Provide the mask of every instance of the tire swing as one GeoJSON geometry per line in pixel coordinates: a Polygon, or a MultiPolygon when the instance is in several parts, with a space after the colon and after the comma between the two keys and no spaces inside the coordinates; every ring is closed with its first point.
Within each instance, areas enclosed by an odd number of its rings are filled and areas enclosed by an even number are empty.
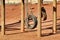
{"type": "Polygon", "coordinates": [[[37,19],[35,15],[34,17],[32,10],[31,11],[32,7],[30,10],[31,10],[29,15],[28,10],[28,0],[24,1],[26,2],[26,8],[25,6],[26,10],[26,13],[27,11],[26,16],[27,16],[25,20],[25,24],[27,29],[32,29],[36,28],[37,24],[37,19]]]}
{"type": "Polygon", "coordinates": [[[47,14],[46,11],[44,7],[42,7],[41,9],[42,13],[41,11],[41,16],[43,19],[44,22],[47,18],[47,14]]]}
{"type": "Polygon", "coordinates": [[[36,16],[33,15],[33,14],[28,15],[28,18],[27,17],[25,22],[26,22],[26,25],[28,29],[33,29],[36,28],[37,25],[37,19],[36,16]],[[28,23],[32,22],[31,24],[28,23]],[[32,22],[33,21],[33,22],[32,22]],[[33,24],[32,24],[33,23],[33,24]]]}

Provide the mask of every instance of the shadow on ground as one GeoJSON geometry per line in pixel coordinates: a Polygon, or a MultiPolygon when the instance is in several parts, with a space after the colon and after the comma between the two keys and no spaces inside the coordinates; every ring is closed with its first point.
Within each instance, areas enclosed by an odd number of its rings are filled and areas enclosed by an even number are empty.
{"type": "MultiPolygon", "coordinates": [[[[19,21],[19,22],[11,24],[5,25],[5,31],[11,31],[20,30],[20,27],[19,29],[21,21],[19,21]]],[[[58,32],[57,30],[57,35],[58,34],[60,34],[60,27],[60,23],[58,23],[57,25],[57,29],[58,31],[59,30],[58,32]]],[[[43,37],[46,36],[55,35],[53,33],[49,33],[48,35],[47,33],[42,35],[43,37]]],[[[25,33],[30,32],[35,32],[37,30],[32,30],[28,31],[23,32],[25,33]]],[[[52,26],[51,27],[43,28],[42,29],[42,30],[51,29],[52,29],[52,26]]],[[[10,35],[19,34],[20,32],[16,33],[8,34],[5,35],[10,35]]],[[[45,21],[47,22],[51,22],[52,20],[48,21],[45,21]]],[[[59,20],[60,20],[60,19],[56,19],[59,20]]],[[[51,25],[53,24],[49,24],[51,25]]],[[[48,26],[47,24],[46,26],[48,26]]],[[[1,26],[0,28],[1,29],[1,26]]],[[[0,30],[0,31],[1,31],[2,30],[0,30]]],[[[45,23],[45,22],[44,22],[44,23],[45,23]]]]}

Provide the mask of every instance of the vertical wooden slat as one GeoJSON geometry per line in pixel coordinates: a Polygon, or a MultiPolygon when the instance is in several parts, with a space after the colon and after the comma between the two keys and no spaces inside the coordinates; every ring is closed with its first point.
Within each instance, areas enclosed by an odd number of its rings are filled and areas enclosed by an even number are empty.
{"type": "Polygon", "coordinates": [[[23,8],[24,10],[23,3],[24,2],[21,2],[21,32],[24,32],[24,13],[23,8]]]}
{"type": "MultiPolygon", "coordinates": [[[[25,2],[25,19],[28,18],[28,0],[23,1],[25,2]]],[[[25,23],[27,26],[25,27],[29,27],[28,26],[26,21],[25,23]]],[[[28,19],[27,20],[28,22],[28,19]]]]}
{"type": "Polygon", "coordinates": [[[0,0],[2,1],[1,8],[1,34],[4,35],[5,33],[5,26],[4,28],[5,22],[5,9],[3,1],[6,2],[4,0],[0,0]]]}
{"type": "Polygon", "coordinates": [[[57,25],[57,0],[53,0],[53,18],[54,16],[53,21],[53,33],[56,33],[57,29],[56,31],[57,25]]]}
{"type": "Polygon", "coordinates": [[[41,20],[41,0],[38,0],[38,21],[37,32],[37,36],[40,37],[41,37],[41,23],[42,25],[41,20]]]}

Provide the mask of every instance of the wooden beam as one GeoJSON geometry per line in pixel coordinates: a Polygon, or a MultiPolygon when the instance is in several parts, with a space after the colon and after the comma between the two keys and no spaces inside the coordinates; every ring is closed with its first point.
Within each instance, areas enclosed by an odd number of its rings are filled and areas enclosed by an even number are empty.
{"type": "Polygon", "coordinates": [[[24,9],[23,2],[21,2],[21,32],[22,32],[26,31],[24,29],[24,9]]]}
{"type": "Polygon", "coordinates": [[[42,22],[41,21],[41,0],[38,0],[38,21],[37,32],[37,36],[40,37],[41,37],[41,30],[42,32],[41,27],[42,22]]]}
{"type": "Polygon", "coordinates": [[[1,35],[4,35],[5,33],[5,26],[4,28],[5,22],[5,7],[3,2],[6,2],[4,0],[0,0],[2,1],[1,6],[1,35]]]}
{"type": "MultiPolygon", "coordinates": [[[[27,19],[26,18],[28,18],[28,4],[28,0],[26,0],[24,1],[25,5],[24,8],[25,6],[25,19],[26,19],[25,24],[26,26],[27,24],[26,29],[28,26],[27,22],[26,21],[28,21],[28,19],[27,19]]],[[[27,29],[27,30],[28,30],[29,29],[27,29]]]]}
{"type": "Polygon", "coordinates": [[[57,30],[56,31],[57,27],[57,0],[53,0],[53,18],[54,16],[53,21],[53,33],[55,34],[57,30]]]}

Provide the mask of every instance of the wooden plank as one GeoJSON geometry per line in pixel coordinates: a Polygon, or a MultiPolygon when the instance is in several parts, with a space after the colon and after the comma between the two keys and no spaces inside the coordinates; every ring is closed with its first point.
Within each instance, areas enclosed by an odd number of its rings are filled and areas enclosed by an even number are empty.
{"type": "Polygon", "coordinates": [[[24,29],[24,10],[23,12],[24,9],[22,1],[21,4],[21,32],[22,32],[26,31],[24,29]]]}
{"type": "MultiPolygon", "coordinates": [[[[25,19],[28,18],[28,0],[23,1],[25,2],[25,19]]],[[[27,24],[27,22],[24,23],[27,24]]],[[[29,25],[25,26],[28,27],[28,26],[29,25]]],[[[28,19],[27,20],[28,22],[28,19]]]]}
{"type": "Polygon", "coordinates": [[[1,35],[4,35],[5,33],[5,25],[4,27],[5,23],[5,11],[4,2],[3,4],[4,0],[0,0],[2,1],[1,8],[1,35]]]}
{"type": "Polygon", "coordinates": [[[53,18],[54,16],[53,21],[53,33],[56,33],[57,29],[56,31],[57,25],[57,0],[53,0],[53,18]]]}
{"type": "Polygon", "coordinates": [[[37,31],[37,36],[40,37],[41,37],[41,30],[42,32],[41,27],[41,23],[42,25],[41,18],[41,0],[38,0],[38,20],[37,31]]]}

